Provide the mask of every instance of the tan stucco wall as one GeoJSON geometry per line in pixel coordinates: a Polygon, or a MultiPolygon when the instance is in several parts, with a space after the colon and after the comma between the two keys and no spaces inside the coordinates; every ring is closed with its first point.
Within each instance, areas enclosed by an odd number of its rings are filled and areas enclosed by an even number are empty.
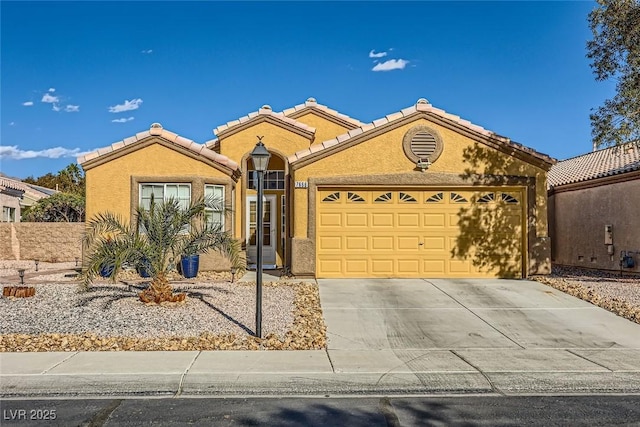
{"type": "Polygon", "coordinates": [[[36,259],[48,262],[74,261],[76,257],[80,258],[82,254],[82,239],[85,223],[40,223],[25,222],[21,223],[0,223],[0,258],[7,260],[31,260],[36,259]]]}
{"type": "Polygon", "coordinates": [[[152,144],[86,170],[86,205],[87,209],[86,216],[88,221],[99,212],[109,211],[129,219],[131,211],[132,176],[139,176],[158,177],[157,182],[172,182],[171,177],[181,177],[180,182],[185,182],[185,177],[216,177],[229,180],[228,176],[221,171],[207,164],[180,153],[172,149],[159,144],[152,144]]]}
{"type": "Polygon", "coordinates": [[[311,112],[310,112],[299,117],[296,117],[295,120],[312,127],[316,128],[315,136],[313,142],[315,144],[331,139],[348,132],[349,128],[340,125],[330,121],[311,112]]]}
{"type": "MultiPolygon", "coordinates": [[[[20,199],[6,194],[0,194],[0,207],[9,207],[15,209],[15,221],[19,223],[21,216],[21,206],[20,199]]],[[[0,215],[4,215],[1,209],[0,211],[0,215]]],[[[0,221],[4,220],[3,216],[0,221]]]]}
{"type": "MultiPolygon", "coordinates": [[[[452,173],[468,177],[468,182],[473,184],[473,177],[469,174],[494,175],[528,176],[536,178],[536,204],[539,208],[533,213],[537,220],[536,225],[537,235],[547,236],[546,187],[546,171],[482,144],[449,129],[430,122],[425,119],[420,119],[382,134],[362,143],[302,167],[294,172],[294,181],[306,181],[312,177],[394,174],[408,172],[423,173],[415,170],[415,164],[408,159],[402,148],[402,140],[407,131],[416,125],[426,125],[436,130],[442,136],[444,147],[441,157],[424,173],[452,173]]],[[[295,212],[294,237],[306,237],[307,229],[306,214],[307,204],[307,189],[295,189],[295,212]]]]}
{"type": "MultiPolygon", "coordinates": [[[[247,171],[247,161],[258,140],[257,136],[261,136],[264,144],[269,150],[283,158],[295,152],[309,147],[311,141],[306,137],[294,132],[290,129],[266,122],[262,122],[227,136],[222,136],[220,140],[220,153],[239,163],[243,171],[247,171]]],[[[234,201],[235,208],[235,224],[234,235],[239,238],[244,235],[245,223],[244,213],[246,204],[246,196],[255,192],[252,190],[236,191],[236,197],[234,201]]],[[[242,178],[242,188],[246,188],[246,172],[242,178]]],[[[275,166],[276,160],[273,155],[274,162],[269,165],[270,170],[280,166],[275,166]]],[[[273,193],[283,194],[282,191],[273,193]]],[[[286,169],[283,162],[282,167],[286,169]]],[[[283,263],[280,258],[279,263],[283,263]]],[[[266,194],[271,193],[267,190],[266,194]]]]}
{"type": "Polygon", "coordinates": [[[552,261],[557,264],[602,269],[619,270],[620,251],[634,251],[635,269],[625,269],[625,271],[640,272],[640,223],[638,212],[640,205],[640,175],[631,180],[588,188],[558,192],[550,196],[550,228],[552,247],[552,261]],[[613,225],[613,255],[609,255],[604,241],[605,235],[605,225],[613,225]]]}

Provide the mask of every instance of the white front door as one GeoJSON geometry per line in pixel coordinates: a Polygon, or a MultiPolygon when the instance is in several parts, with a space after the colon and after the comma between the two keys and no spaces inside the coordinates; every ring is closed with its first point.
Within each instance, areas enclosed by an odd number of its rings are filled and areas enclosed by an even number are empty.
{"type": "MultiPolygon", "coordinates": [[[[263,219],[263,268],[276,268],[276,231],[277,221],[275,213],[276,201],[276,195],[271,194],[264,196],[263,203],[264,212],[263,219]]],[[[246,236],[247,258],[247,263],[249,268],[255,268],[257,261],[256,230],[257,228],[257,195],[247,196],[246,236]]]]}

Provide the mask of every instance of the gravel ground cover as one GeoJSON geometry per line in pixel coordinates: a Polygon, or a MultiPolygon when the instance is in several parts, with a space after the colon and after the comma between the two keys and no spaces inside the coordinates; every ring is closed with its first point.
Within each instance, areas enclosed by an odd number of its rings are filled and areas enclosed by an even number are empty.
{"type": "Polygon", "coordinates": [[[537,281],[589,302],[595,305],[606,309],[629,320],[640,323],[640,276],[621,275],[617,273],[561,266],[554,266],[550,275],[532,277],[537,281]]]}
{"type": "MultiPolygon", "coordinates": [[[[182,303],[146,305],[139,300],[137,294],[145,285],[134,272],[127,272],[119,276],[116,282],[102,280],[94,283],[88,291],[82,291],[76,277],[68,277],[76,263],[71,263],[70,270],[62,271],[59,264],[47,269],[39,269],[40,275],[30,278],[25,284],[36,288],[36,296],[28,298],[0,298],[0,351],[69,351],[254,349],[320,349],[326,346],[326,330],[321,312],[317,285],[303,282],[268,282],[263,285],[263,340],[253,337],[255,325],[255,283],[231,283],[226,273],[203,273],[196,278],[174,284],[175,291],[187,293],[187,299],[182,303]],[[47,275],[46,270],[58,270],[47,275]]],[[[6,276],[15,276],[16,266],[3,262],[0,266],[0,282],[3,286],[17,284],[6,276]]]]}

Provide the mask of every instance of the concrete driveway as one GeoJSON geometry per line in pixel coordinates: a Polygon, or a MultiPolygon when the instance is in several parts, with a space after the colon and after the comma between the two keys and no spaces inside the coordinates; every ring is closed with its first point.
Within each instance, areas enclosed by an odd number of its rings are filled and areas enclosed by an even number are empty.
{"type": "Polygon", "coordinates": [[[390,388],[418,384],[427,390],[461,392],[536,393],[598,393],[603,392],[640,393],[640,326],[581,300],[539,283],[525,280],[364,279],[360,280],[318,280],[324,317],[327,325],[328,353],[335,374],[348,378],[379,375],[375,383],[390,388]]]}
{"type": "Polygon", "coordinates": [[[640,348],[640,326],[600,308],[537,282],[523,280],[459,279],[320,279],[319,284],[323,312],[327,325],[330,350],[372,350],[395,349],[415,350],[498,349],[567,349],[640,348]]]}

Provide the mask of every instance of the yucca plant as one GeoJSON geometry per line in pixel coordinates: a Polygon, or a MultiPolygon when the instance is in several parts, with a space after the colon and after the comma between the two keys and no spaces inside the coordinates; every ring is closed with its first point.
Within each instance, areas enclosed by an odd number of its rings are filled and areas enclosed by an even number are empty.
{"type": "Polygon", "coordinates": [[[241,255],[241,248],[239,243],[217,223],[206,223],[205,218],[205,210],[210,208],[228,213],[229,209],[219,200],[208,198],[195,201],[183,208],[177,199],[169,199],[156,204],[152,198],[149,209],[141,207],[137,208],[133,219],[129,224],[120,217],[110,212],[100,213],[88,223],[84,239],[86,255],[83,265],[82,284],[86,290],[102,271],[110,271],[110,278],[114,279],[126,264],[144,268],[150,277],[150,284],[138,295],[143,302],[154,302],[175,301],[185,298],[173,294],[173,289],[168,280],[168,273],[173,270],[183,254],[200,254],[215,250],[226,256],[234,267],[241,270],[245,269],[245,262],[241,255]]]}

